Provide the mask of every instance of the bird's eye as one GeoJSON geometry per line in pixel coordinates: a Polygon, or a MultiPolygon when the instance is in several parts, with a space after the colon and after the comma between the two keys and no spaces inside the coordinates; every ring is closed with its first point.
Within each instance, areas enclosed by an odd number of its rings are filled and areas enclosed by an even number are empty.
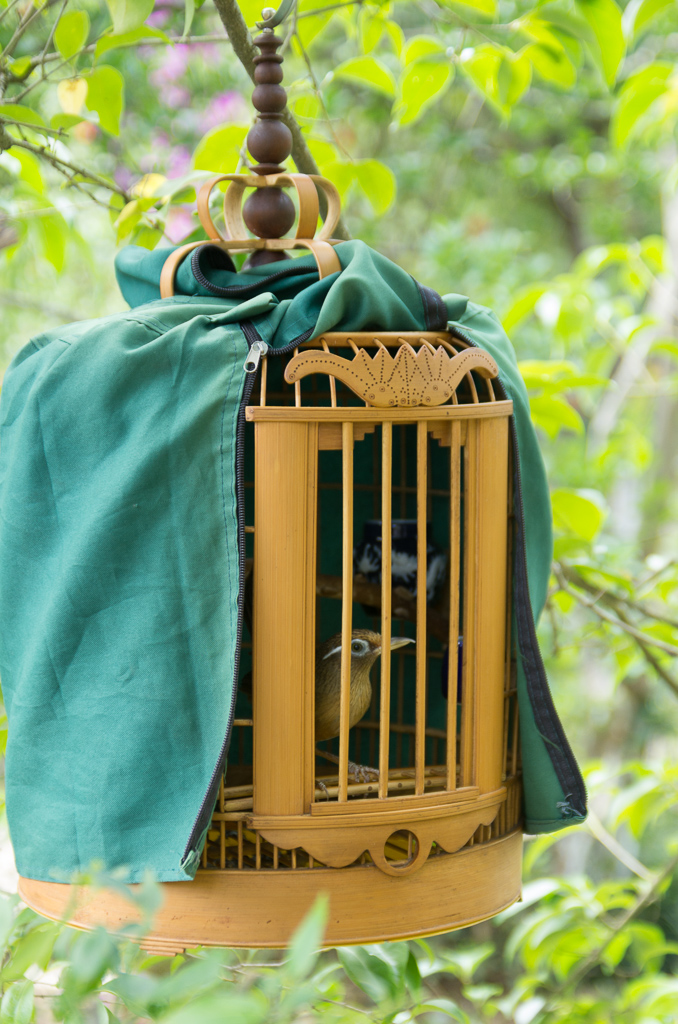
{"type": "Polygon", "coordinates": [[[366,648],[365,641],[359,640],[354,640],[351,645],[351,649],[353,653],[360,654],[364,653],[366,648]]]}

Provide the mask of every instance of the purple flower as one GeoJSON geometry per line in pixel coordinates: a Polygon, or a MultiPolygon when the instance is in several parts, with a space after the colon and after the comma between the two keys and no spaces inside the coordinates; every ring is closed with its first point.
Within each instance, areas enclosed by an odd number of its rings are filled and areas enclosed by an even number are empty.
{"type": "Polygon", "coordinates": [[[190,207],[180,206],[169,209],[165,227],[165,234],[173,243],[177,244],[194,230],[195,226],[190,207]]]}
{"type": "Polygon", "coordinates": [[[189,172],[191,164],[191,152],[186,146],[178,146],[170,151],[167,167],[167,178],[178,178],[189,172]]]}
{"type": "Polygon", "coordinates": [[[128,191],[134,182],[134,176],[131,170],[120,163],[115,169],[113,176],[116,183],[121,188],[128,191]]]}
{"type": "Polygon", "coordinates": [[[157,28],[162,28],[167,22],[170,16],[170,12],[167,10],[157,9],[152,12],[146,20],[146,25],[157,28]]]}
{"type": "Polygon", "coordinates": [[[247,119],[247,108],[242,96],[234,89],[215,95],[199,121],[201,131],[205,133],[220,124],[247,119]]]}
{"type": "Polygon", "coordinates": [[[174,82],[184,74],[188,66],[190,47],[184,44],[179,44],[165,48],[161,65],[149,75],[151,83],[159,88],[174,82]]]}

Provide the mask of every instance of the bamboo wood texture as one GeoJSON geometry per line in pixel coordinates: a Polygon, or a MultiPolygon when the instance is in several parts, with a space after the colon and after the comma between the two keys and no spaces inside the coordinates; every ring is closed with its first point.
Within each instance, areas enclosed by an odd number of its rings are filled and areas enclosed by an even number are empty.
{"type": "Polygon", "coordinates": [[[352,422],[344,422],[342,426],[342,602],[342,640],[341,663],[340,720],[339,749],[339,802],[347,802],[348,769],[348,745],[351,672],[351,660],[353,557],[353,428],[352,422]]]}
{"type": "Polygon", "coordinates": [[[257,424],[255,447],[255,542],[253,594],[253,675],[254,809],[259,814],[306,814],[314,793],[313,751],[316,539],[317,429],[313,424],[257,424]]]}
{"type": "Polygon", "coordinates": [[[493,403],[443,406],[433,409],[380,409],[377,416],[373,408],[348,407],[335,409],[331,408],[313,407],[292,408],[277,406],[251,406],[246,408],[246,419],[251,422],[272,421],[296,421],[324,423],[343,420],[362,424],[372,424],[376,422],[411,423],[421,420],[443,423],[458,419],[463,420],[481,419],[511,416],[513,405],[512,401],[497,401],[493,403]]]}
{"type": "Polygon", "coordinates": [[[477,400],[471,370],[486,378],[497,377],[498,367],[492,357],[483,350],[471,348],[450,357],[442,344],[432,351],[428,344],[424,344],[416,351],[407,341],[403,341],[394,358],[383,344],[374,357],[369,356],[364,348],[357,349],[352,361],[325,351],[303,351],[290,360],[285,369],[285,381],[292,383],[310,374],[320,373],[329,374],[345,383],[370,406],[379,408],[429,406],[438,406],[448,401],[461,381],[467,377],[477,400]]]}
{"type": "Polygon", "coordinates": [[[426,534],[427,512],[428,438],[426,421],[417,422],[417,570],[417,619],[415,720],[416,731],[415,738],[415,794],[422,795],[424,788],[426,701],[427,645],[426,641],[427,629],[426,619],[427,609],[427,539],[426,534]]]}
{"type": "Polygon", "coordinates": [[[469,461],[474,457],[475,465],[469,467],[474,486],[476,517],[474,530],[476,579],[473,591],[475,606],[472,622],[475,630],[472,647],[474,658],[474,734],[472,742],[475,754],[475,781],[483,792],[500,785],[502,775],[503,721],[503,702],[506,644],[507,491],[508,487],[508,420],[488,420],[473,424],[474,443],[469,447],[469,461]]]}
{"type": "MultiPolygon", "coordinates": [[[[379,732],[379,798],[388,796],[388,778],[390,739],[390,715],[391,657],[382,654],[381,661],[379,732]]],[[[393,433],[391,423],[383,423],[382,428],[382,496],[381,509],[382,537],[390,538],[392,534],[392,455],[393,433]]],[[[391,638],[392,554],[391,544],[384,545],[382,540],[381,623],[382,651],[390,652],[391,638]]]]}
{"type": "Polygon", "coordinates": [[[450,587],[449,604],[448,665],[448,691],[446,740],[447,790],[456,789],[457,735],[457,702],[454,697],[458,690],[459,584],[461,537],[461,431],[459,421],[450,425],[450,556],[449,583],[450,587]]]}
{"type": "MultiPolygon", "coordinates": [[[[281,250],[299,248],[307,248],[315,257],[320,279],[340,271],[341,266],[333,248],[332,233],[336,227],[341,213],[341,205],[338,192],[333,184],[319,175],[285,174],[256,175],[222,174],[209,179],[200,188],[197,199],[197,209],[200,221],[210,240],[226,250],[281,250]],[[246,188],[266,189],[294,188],[298,197],[299,213],[296,232],[293,238],[253,238],[248,236],[241,210],[246,188]],[[228,182],[224,196],[223,211],[226,231],[223,235],[213,222],[210,210],[210,196],[214,188],[222,182],[228,182]],[[322,190],[327,200],[328,211],[324,225],[316,237],[319,210],[318,189],[322,190]]],[[[160,283],[161,298],[173,296],[176,273],[181,262],[190,251],[205,242],[199,241],[181,246],[171,252],[163,266],[160,283]]]]}
{"type": "MultiPolygon", "coordinates": [[[[367,865],[336,870],[328,868],[258,871],[200,871],[193,883],[166,883],[162,885],[164,902],[154,920],[153,929],[141,944],[151,953],[173,954],[198,945],[267,948],[283,948],[321,891],[330,893],[330,912],[324,942],[325,947],[422,937],[461,928],[493,916],[516,901],[520,895],[522,838],[518,830],[496,840],[464,849],[455,854],[432,855],[418,872],[405,877],[394,877],[367,865]]],[[[39,913],[55,921],[67,916],[69,925],[89,929],[102,925],[114,931],[138,920],[138,910],[116,893],[83,889],[76,894],[70,885],[21,879],[19,885],[20,898],[39,913]]]]}

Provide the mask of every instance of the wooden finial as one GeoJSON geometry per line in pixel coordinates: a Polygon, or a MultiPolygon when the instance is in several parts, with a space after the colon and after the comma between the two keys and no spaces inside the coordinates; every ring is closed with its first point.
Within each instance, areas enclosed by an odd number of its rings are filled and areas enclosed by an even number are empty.
{"type": "MultiPolygon", "coordinates": [[[[254,75],[255,87],[251,100],[259,115],[247,137],[247,147],[250,154],[257,162],[251,170],[258,175],[278,174],[284,171],[282,164],[292,152],[292,134],[281,118],[287,102],[286,92],[281,84],[283,77],[282,64],[283,58],[276,52],[283,42],[270,28],[265,28],[253,41],[261,52],[254,58],[255,70],[254,75]]],[[[250,231],[259,237],[282,238],[293,224],[296,216],[294,205],[288,195],[280,188],[260,188],[251,194],[243,205],[243,218],[250,231]]],[[[250,255],[248,265],[257,265],[287,258],[283,251],[261,250],[250,255]]]]}

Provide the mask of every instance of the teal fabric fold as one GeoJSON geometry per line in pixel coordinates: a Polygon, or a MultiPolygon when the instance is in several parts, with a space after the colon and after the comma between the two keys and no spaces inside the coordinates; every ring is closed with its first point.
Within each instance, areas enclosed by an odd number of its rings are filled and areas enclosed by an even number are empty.
{"type": "MultiPolygon", "coordinates": [[[[550,506],[543,465],[512,348],[494,315],[459,295],[436,298],[400,268],[358,241],[337,245],[342,271],[320,282],[311,256],[235,274],[213,246],[206,245],[180,265],[175,297],[160,299],[159,278],[168,250],[123,249],[115,268],[130,311],[59,328],[35,338],[19,352],[6,374],[0,408],[0,668],[9,720],[7,759],[7,811],[19,872],[30,879],[65,880],[99,860],[108,868],[125,867],[128,881],[139,881],[149,868],[163,881],[190,879],[198,858],[182,859],[201,804],[216,770],[231,711],[237,640],[238,564],[235,449],[248,346],[241,325],[247,320],[275,349],[284,349],[308,335],[330,330],[425,330],[437,315],[495,356],[514,410],[526,507],[525,544],[533,619],[545,600],[551,553],[550,506]]],[[[554,766],[550,738],[536,722],[557,721],[554,708],[534,708],[535,695],[521,674],[519,682],[527,828],[536,831],[562,827],[583,816],[554,766]]]]}

